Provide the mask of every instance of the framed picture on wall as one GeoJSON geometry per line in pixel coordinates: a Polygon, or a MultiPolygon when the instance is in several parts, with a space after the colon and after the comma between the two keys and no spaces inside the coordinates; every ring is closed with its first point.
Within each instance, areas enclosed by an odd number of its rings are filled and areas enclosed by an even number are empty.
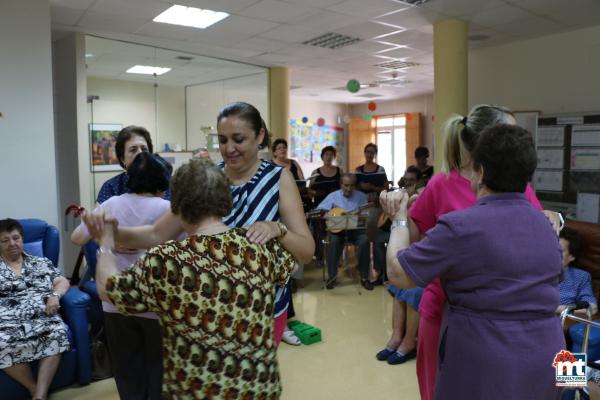
{"type": "Polygon", "coordinates": [[[122,170],[117,158],[115,149],[118,132],[122,129],[122,124],[98,124],[89,124],[91,151],[91,168],[92,172],[107,171],[118,171],[122,170]]]}

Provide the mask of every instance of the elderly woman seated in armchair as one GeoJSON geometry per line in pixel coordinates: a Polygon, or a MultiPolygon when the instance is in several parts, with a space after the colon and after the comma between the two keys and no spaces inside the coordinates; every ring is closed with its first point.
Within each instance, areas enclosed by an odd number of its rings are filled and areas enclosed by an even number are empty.
{"type": "Polygon", "coordinates": [[[0,369],[27,388],[34,399],[45,399],[50,385],[60,361],[61,354],[70,348],[66,329],[58,313],[60,308],[59,299],[69,288],[69,281],[63,277],[49,259],[26,254],[23,250],[23,229],[17,220],[10,219],[0,220],[0,369]],[[33,376],[29,363],[39,359],[39,369],[37,381],[33,376]]]}

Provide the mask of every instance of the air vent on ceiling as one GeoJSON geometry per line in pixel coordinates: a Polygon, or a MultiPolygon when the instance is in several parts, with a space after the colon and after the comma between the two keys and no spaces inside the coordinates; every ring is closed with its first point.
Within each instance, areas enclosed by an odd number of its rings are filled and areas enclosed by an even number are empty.
{"type": "Polygon", "coordinates": [[[194,57],[188,56],[184,56],[181,55],[174,57],[179,60],[186,61],[190,61],[194,59],[194,57]]]}
{"type": "Polygon", "coordinates": [[[376,81],[377,86],[404,86],[408,84],[412,83],[412,81],[399,79],[385,79],[387,80],[382,80],[376,81]]]}
{"type": "Polygon", "coordinates": [[[359,38],[343,35],[336,33],[327,33],[312,39],[301,43],[307,45],[331,49],[335,49],[347,46],[362,40],[359,38]]]}
{"type": "Polygon", "coordinates": [[[401,69],[415,67],[420,65],[419,63],[413,62],[403,61],[398,60],[394,61],[389,61],[380,63],[374,65],[377,67],[388,69],[401,69]]]}
{"type": "Polygon", "coordinates": [[[430,0],[394,0],[397,2],[415,6],[422,4],[429,1],[430,0]]]}

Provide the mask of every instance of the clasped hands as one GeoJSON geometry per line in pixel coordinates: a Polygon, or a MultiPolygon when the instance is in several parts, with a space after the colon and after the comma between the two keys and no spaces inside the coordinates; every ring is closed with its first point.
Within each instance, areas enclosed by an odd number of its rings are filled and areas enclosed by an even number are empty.
{"type": "Polygon", "coordinates": [[[408,193],[404,190],[399,190],[397,191],[387,192],[385,191],[381,192],[379,199],[381,205],[384,212],[385,213],[390,216],[392,220],[400,220],[407,221],[407,207],[409,199],[408,193]]]}

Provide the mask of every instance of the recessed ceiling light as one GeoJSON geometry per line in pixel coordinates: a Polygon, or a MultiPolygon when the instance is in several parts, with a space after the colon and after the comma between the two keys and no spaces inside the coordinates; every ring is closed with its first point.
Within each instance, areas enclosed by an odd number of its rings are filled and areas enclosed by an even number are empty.
{"type": "Polygon", "coordinates": [[[85,56],[86,58],[90,58],[94,56],[94,55],[90,53],[86,53],[85,56]]]}
{"type": "Polygon", "coordinates": [[[178,5],[174,5],[163,12],[152,20],[156,22],[192,27],[203,29],[208,27],[228,17],[228,13],[190,7],[178,5]]]}
{"type": "Polygon", "coordinates": [[[152,75],[156,74],[157,75],[161,75],[171,70],[171,68],[164,67],[144,66],[140,65],[136,65],[136,66],[130,68],[125,72],[129,73],[142,74],[152,75]]]}

